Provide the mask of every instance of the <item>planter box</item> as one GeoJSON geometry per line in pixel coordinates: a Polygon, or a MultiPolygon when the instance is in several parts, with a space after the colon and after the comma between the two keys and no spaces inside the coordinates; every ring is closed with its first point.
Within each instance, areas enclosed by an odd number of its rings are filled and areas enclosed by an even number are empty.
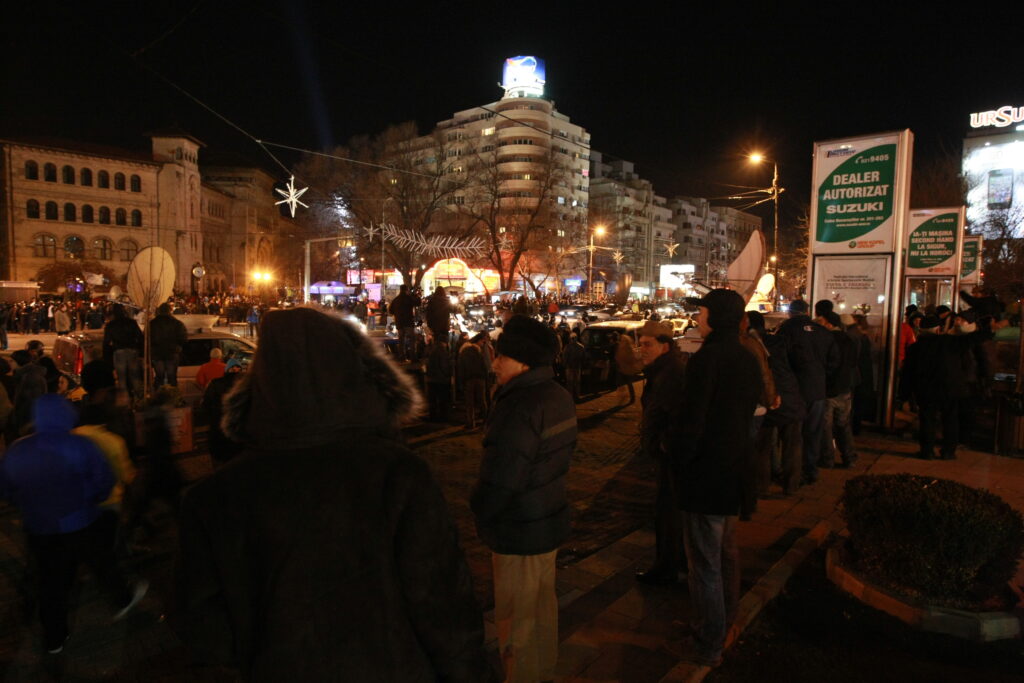
{"type": "Polygon", "coordinates": [[[866,604],[921,630],[947,634],[967,640],[982,642],[1018,638],[1021,634],[1021,622],[1016,615],[1005,612],[974,612],[927,605],[921,606],[913,604],[860,576],[841,564],[840,555],[841,546],[832,546],[826,553],[826,570],[828,578],[839,588],[866,604]]]}

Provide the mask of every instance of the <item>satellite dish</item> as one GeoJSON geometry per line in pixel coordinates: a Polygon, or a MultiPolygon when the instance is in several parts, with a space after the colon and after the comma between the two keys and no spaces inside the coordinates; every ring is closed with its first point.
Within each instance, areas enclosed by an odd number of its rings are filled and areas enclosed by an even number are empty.
{"type": "Polygon", "coordinates": [[[757,284],[755,292],[761,296],[767,298],[774,288],[775,284],[774,275],[771,273],[767,273],[761,277],[757,284]]]}
{"type": "Polygon", "coordinates": [[[134,304],[149,312],[153,311],[159,304],[167,300],[173,292],[176,273],[173,260],[168,252],[159,247],[147,247],[138,252],[128,268],[127,285],[128,294],[134,304]]]}
{"type": "Polygon", "coordinates": [[[111,287],[108,293],[108,298],[111,300],[117,300],[122,295],[122,291],[120,287],[115,285],[111,287]]]}

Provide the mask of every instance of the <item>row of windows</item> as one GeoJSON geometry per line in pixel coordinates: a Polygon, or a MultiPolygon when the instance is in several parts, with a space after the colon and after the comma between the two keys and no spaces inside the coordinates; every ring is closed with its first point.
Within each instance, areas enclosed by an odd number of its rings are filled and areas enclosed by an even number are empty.
{"type": "MultiPolygon", "coordinates": [[[[39,180],[40,175],[38,162],[31,160],[25,162],[25,178],[29,180],[39,180]]],[[[74,167],[65,164],[61,169],[61,181],[65,184],[72,185],[76,183],[76,173],[74,167]]],[[[47,182],[57,182],[58,170],[56,165],[52,163],[46,163],[43,167],[43,179],[47,182]]],[[[88,168],[81,168],[78,173],[78,184],[85,186],[93,186],[93,171],[88,168]]],[[[107,171],[101,170],[96,173],[96,185],[100,188],[111,188],[111,176],[107,171]]],[[[132,192],[142,192],[142,186],[141,177],[134,174],[127,179],[127,184],[132,192]]],[[[117,190],[126,190],[126,178],[125,174],[118,172],[113,175],[113,187],[117,190]]]]}
{"type": "MultiPolygon", "coordinates": [[[[57,239],[54,235],[46,233],[38,233],[33,239],[33,253],[34,257],[55,258],[57,253],[57,239]]],[[[69,259],[83,259],[86,255],[86,243],[80,236],[70,235],[63,240],[63,257],[69,259]]],[[[114,260],[114,244],[109,238],[99,237],[92,240],[92,257],[99,260],[114,260]]],[[[132,239],[122,239],[117,246],[117,251],[121,261],[130,261],[135,257],[139,250],[138,244],[132,239]]]]}
{"type": "MultiPolygon", "coordinates": [[[[142,212],[136,208],[129,213],[123,208],[118,208],[113,212],[114,224],[124,226],[129,224],[129,216],[130,214],[130,226],[135,227],[142,227],[142,212]]],[[[42,209],[46,220],[60,220],[59,209],[57,202],[47,201],[42,209]]],[[[26,218],[37,219],[41,217],[41,209],[40,204],[37,200],[31,199],[26,202],[26,218]]],[[[78,211],[76,205],[70,202],[63,205],[63,220],[70,222],[78,221],[78,211]]],[[[87,204],[81,207],[81,221],[85,223],[93,223],[97,218],[94,208],[87,204]]],[[[98,211],[98,224],[111,224],[111,208],[102,205],[98,211]]]]}

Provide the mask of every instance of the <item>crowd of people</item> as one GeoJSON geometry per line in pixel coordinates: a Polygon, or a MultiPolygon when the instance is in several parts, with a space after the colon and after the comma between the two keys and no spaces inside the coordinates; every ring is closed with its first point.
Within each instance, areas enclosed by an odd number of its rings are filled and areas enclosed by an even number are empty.
{"type": "MultiPolygon", "coordinates": [[[[69,635],[67,611],[78,564],[88,563],[112,600],[112,618],[122,618],[146,595],[147,583],[124,572],[123,559],[137,547],[152,505],[162,500],[177,519],[179,544],[175,624],[197,662],[234,667],[248,680],[553,681],[559,647],[555,556],[572,529],[566,483],[577,438],[576,404],[589,353],[559,311],[519,302],[496,311],[494,324],[468,330],[453,322],[453,302],[441,287],[426,301],[404,288],[382,311],[393,318],[400,338],[398,360],[423,360],[426,402],[409,371],[349,318],[361,319],[362,308],[341,315],[315,307],[275,309],[258,315],[260,343],[249,369],[214,349],[198,374],[214,472],[183,492],[167,420],[185,328],[173,315],[177,307],[199,312],[199,302],[168,301],[150,322],[152,374],[161,391],[132,420],[130,396],[138,389],[140,329],[119,305],[107,312],[102,353],[82,367],[81,386],[71,387],[36,342],[12,354],[14,373],[0,361],[0,413],[7,410],[7,451],[0,463],[0,495],[20,509],[36,574],[45,651],[59,655],[69,635]],[[469,499],[478,537],[490,550],[499,662],[491,661],[484,647],[482,614],[443,493],[426,465],[404,444],[401,428],[423,414],[443,422],[454,402],[453,387],[464,405],[466,429],[483,428],[479,474],[469,499]]],[[[633,336],[610,336],[601,353],[611,362],[601,378],[610,388],[644,379],[639,426],[641,452],[656,464],[655,561],[635,577],[644,584],[686,583],[695,614],[667,649],[681,659],[717,667],[738,606],[740,570],[735,530],[776,482],[783,497],[816,480],[820,468],[850,467],[858,460],[853,436],[863,421],[875,420],[877,355],[865,317],[836,314],[830,301],[790,303],[787,319],[774,330],[732,290],[718,289],[690,302],[701,343],[693,354],[681,353],[673,324],[647,315],[633,336]]],[[[922,457],[933,457],[935,420],[942,417],[942,457],[955,457],[959,420],[973,390],[985,391],[985,346],[1002,323],[990,300],[974,299],[972,312],[908,311],[901,392],[920,409],[922,457]]]]}

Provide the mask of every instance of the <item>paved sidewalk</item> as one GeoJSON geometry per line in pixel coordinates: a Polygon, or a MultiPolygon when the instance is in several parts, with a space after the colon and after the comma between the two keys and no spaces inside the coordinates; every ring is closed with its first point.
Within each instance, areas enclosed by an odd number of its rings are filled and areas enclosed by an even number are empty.
{"type": "MultiPolygon", "coordinates": [[[[586,530],[573,536],[560,553],[557,586],[561,610],[559,681],[624,681],[628,683],[699,680],[706,671],[678,662],[661,647],[678,636],[673,621],[686,618],[690,607],[685,586],[657,587],[640,586],[633,577],[636,570],[647,567],[653,558],[654,535],[648,523],[653,512],[653,470],[634,455],[638,405],[625,406],[622,392],[605,395],[580,406],[581,445],[575,457],[570,486],[578,526],[586,530]]],[[[181,645],[163,615],[171,594],[174,536],[168,515],[161,521],[171,530],[148,542],[155,551],[133,563],[134,570],[150,579],[153,587],[138,612],[118,625],[109,624],[110,610],[90,579],[82,584],[66,654],[58,658],[39,657],[39,630],[30,583],[26,579],[23,546],[18,518],[6,505],[0,510],[0,681],[215,681],[232,680],[216,672],[188,670],[181,645]]],[[[739,525],[743,587],[740,622],[752,618],[783,584],[793,565],[842,524],[835,508],[846,479],[859,474],[905,472],[947,478],[989,489],[1024,511],[1024,461],[963,450],[956,461],[915,460],[916,442],[872,435],[857,438],[860,460],[853,470],[822,470],[820,481],[790,497],[762,500],[752,520],[739,525]]],[[[480,436],[452,424],[417,430],[410,440],[439,473],[456,517],[482,600],[489,604],[489,564],[466,521],[465,490],[472,483],[480,436]]],[[[209,458],[197,454],[181,463],[192,478],[209,472],[209,458]]],[[[485,615],[489,647],[496,647],[492,612],[485,615]]]]}

